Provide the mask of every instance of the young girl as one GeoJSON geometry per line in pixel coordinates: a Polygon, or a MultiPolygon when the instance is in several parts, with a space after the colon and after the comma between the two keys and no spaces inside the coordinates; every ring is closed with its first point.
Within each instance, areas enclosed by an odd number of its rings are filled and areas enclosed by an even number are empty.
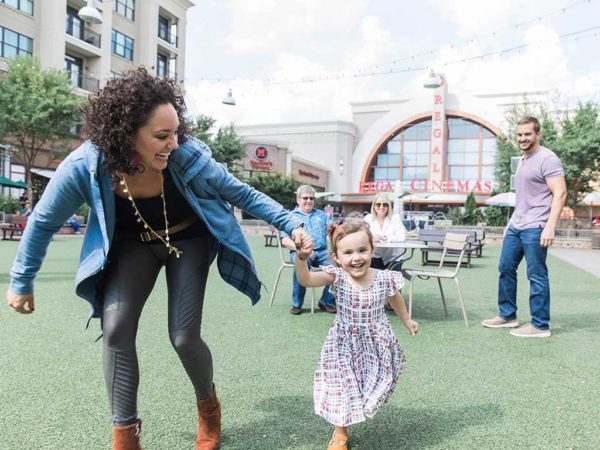
{"type": "Polygon", "coordinates": [[[347,426],[364,421],[366,417],[373,417],[381,404],[385,402],[396,386],[398,377],[405,367],[405,358],[384,311],[384,302],[387,298],[398,316],[411,335],[416,335],[420,326],[409,317],[404,301],[399,291],[404,283],[400,272],[378,270],[370,267],[374,246],[367,223],[362,222],[340,224],[334,231],[331,240],[333,257],[339,267],[323,266],[321,272],[310,272],[302,260],[309,256],[313,246],[309,241],[298,250],[295,268],[299,283],[306,287],[318,287],[330,283],[336,296],[337,314],[323,346],[314,377],[314,392],[315,412],[336,427],[327,450],[346,450],[348,446],[348,433],[347,426]]]}

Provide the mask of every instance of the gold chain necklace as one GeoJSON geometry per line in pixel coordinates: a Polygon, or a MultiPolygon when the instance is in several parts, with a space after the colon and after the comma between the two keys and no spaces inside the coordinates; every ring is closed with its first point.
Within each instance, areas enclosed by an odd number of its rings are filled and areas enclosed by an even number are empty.
{"type": "Polygon", "coordinates": [[[138,223],[142,223],[145,229],[147,229],[156,236],[159,240],[163,242],[168,249],[168,254],[174,253],[178,259],[181,256],[182,252],[170,243],[168,223],[167,217],[166,202],[164,192],[164,182],[162,172],[160,172],[161,184],[161,197],[163,205],[163,212],[165,223],[165,238],[159,235],[145,220],[140,213],[132,196],[124,176],[123,175],[119,184],[123,187],[122,192],[126,194],[134,210],[134,214],[138,223]]]}

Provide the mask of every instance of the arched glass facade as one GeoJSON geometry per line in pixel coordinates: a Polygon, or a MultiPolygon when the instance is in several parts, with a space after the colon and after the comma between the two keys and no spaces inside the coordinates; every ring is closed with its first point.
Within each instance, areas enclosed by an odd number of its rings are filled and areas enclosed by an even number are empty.
{"type": "MultiPolygon", "coordinates": [[[[444,181],[452,180],[464,185],[467,181],[471,185],[479,181],[487,181],[494,182],[494,166],[496,154],[496,135],[484,126],[466,118],[448,116],[446,120],[447,132],[445,145],[446,151],[444,158],[444,181]]],[[[384,145],[371,161],[366,181],[379,182],[394,182],[398,180],[405,182],[428,179],[430,167],[431,119],[429,118],[402,128],[384,145]]]]}

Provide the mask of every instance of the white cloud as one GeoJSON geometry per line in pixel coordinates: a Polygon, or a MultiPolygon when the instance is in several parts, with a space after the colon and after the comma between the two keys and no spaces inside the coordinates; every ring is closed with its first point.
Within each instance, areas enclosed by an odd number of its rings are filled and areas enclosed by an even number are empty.
{"type": "Polygon", "coordinates": [[[258,81],[239,78],[228,83],[204,81],[188,87],[187,94],[188,103],[191,111],[197,114],[202,113],[210,115],[222,122],[265,123],[276,122],[295,122],[321,120],[350,120],[350,101],[360,98],[374,99],[384,95],[380,89],[373,89],[371,78],[360,78],[338,79],[340,73],[353,73],[360,68],[375,65],[392,52],[396,45],[390,32],[382,26],[377,18],[367,16],[361,20],[359,38],[354,42],[347,42],[345,48],[340,50],[344,56],[341,65],[342,69],[317,61],[309,55],[294,53],[280,53],[275,56],[264,72],[269,77],[258,81]],[[234,108],[219,104],[228,87],[232,88],[237,104],[234,108]],[[303,78],[326,77],[331,75],[332,81],[300,82],[303,78]],[[274,81],[284,81],[284,84],[268,84],[274,81]]]}
{"type": "Polygon", "coordinates": [[[352,27],[360,17],[369,0],[287,0],[283,1],[269,0],[232,0],[230,4],[232,19],[232,30],[226,41],[226,46],[230,51],[238,53],[267,51],[272,51],[278,48],[284,48],[312,37],[317,33],[346,30],[352,27]]]}
{"type": "MultiPolygon", "coordinates": [[[[564,49],[556,33],[545,25],[533,25],[526,31],[523,43],[530,45],[519,51],[461,62],[460,61],[490,52],[488,48],[474,42],[461,47],[443,47],[438,58],[430,64],[435,70],[443,72],[447,78],[450,92],[465,93],[498,93],[551,90],[559,83],[570,78],[564,49]]],[[[423,83],[423,77],[414,77],[410,85],[412,89],[423,83]]]]}
{"type": "Polygon", "coordinates": [[[361,20],[361,42],[357,45],[352,45],[346,49],[345,66],[350,69],[358,69],[377,65],[379,62],[384,61],[385,56],[391,53],[397,47],[397,43],[394,43],[391,32],[383,27],[379,18],[372,16],[367,16],[361,20]]]}
{"type": "Polygon", "coordinates": [[[463,36],[470,36],[475,33],[488,33],[538,17],[543,14],[556,10],[564,4],[564,0],[547,0],[543,2],[516,0],[490,1],[469,0],[428,0],[436,12],[440,14],[443,18],[458,25],[458,33],[463,36]]]}
{"type": "MultiPolygon", "coordinates": [[[[366,0],[320,2],[293,0],[287,2],[231,0],[234,27],[226,40],[230,47],[244,54],[248,61],[261,60],[260,72],[226,82],[214,81],[188,82],[187,98],[191,112],[211,115],[221,123],[235,122],[246,123],[298,122],[318,120],[351,120],[350,101],[379,100],[424,95],[423,84],[426,72],[415,72],[414,76],[400,75],[339,79],[340,74],[356,73],[359,69],[371,68],[407,55],[415,36],[402,35],[402,28],[386,28],[384,18],[366,14],[366,0]],[[298,80],[304,77],[316,77],[331,76],[334,80],[309,83],[291,83],[267,86],[265,80],[298,80]],[[234,108],[220,103],[230,86],[238,104],[234,108]],[[264,63],[265,53],[270,57],[264,63]]],[[[595,39],[577,43],[571,40],[561,40],[549,21],[518,27],[518,31],[503,33],[502,40],[490,37],[490,31],[536,16],[536,6],[511,0],[498,4],[478,6],[470,0],[443,3],[439,0],[429,0],[450,20],[456,21],[462,33],[479,31],[490,38],[473,38],[466,44],[441,47],[434,60],[423,62],[446,74],[451,92],[463,95],[477,93],[500,93],[549,90],[558,90],[564,98],[585,95],[597,101],[600,90],[600,67],[597,61],[589,58],[582,62],[583,43],[594,45],[595,39]],[[525,43],[530,45],[520,51],[452,64],[449,63],[525,43]]],[[[447,42],[460,42],[453,29],[447,29],[447,42]]],[[[550,0],[543,13],[550,12],[560,1],[550,0]]],[[[244,73],[241,69],[230,69],[230,73],[244,73]]]]}

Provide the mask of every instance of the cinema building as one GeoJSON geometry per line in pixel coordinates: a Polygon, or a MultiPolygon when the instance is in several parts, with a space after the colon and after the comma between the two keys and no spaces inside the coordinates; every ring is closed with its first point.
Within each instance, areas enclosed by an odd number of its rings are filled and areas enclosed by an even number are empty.
{"type": "MultiPolygon", "coordinates": [[[[462,206],[470,192],[474,193],[478,203],[482,204],[497,185],[494,172],[497,148],[496,139],[502,127],[507,108],[523,101],[523,93],[462,96],[448,92],[446,80],[440,76],[440,85],[432,89],[423,89],[422,94],[411,99],[352,103],[352,121],[318,122],[236,126],[237,131],[248,143],[248,156],[244,164],[257,166],[257,148],[260,158],[260,165],[265,172],[280,171],[313,185],[317,190],[334,193],[327,197],[328,202],[342,207],[345,213],[355,210],[367,210],[377,192],[388,192],[393,196],[410,191],[410,209],[425,211],[445,211],[451,206],[462,206]]],[[[543,101],[543,93],[527,93],[528,102],[543,101]]]]}

